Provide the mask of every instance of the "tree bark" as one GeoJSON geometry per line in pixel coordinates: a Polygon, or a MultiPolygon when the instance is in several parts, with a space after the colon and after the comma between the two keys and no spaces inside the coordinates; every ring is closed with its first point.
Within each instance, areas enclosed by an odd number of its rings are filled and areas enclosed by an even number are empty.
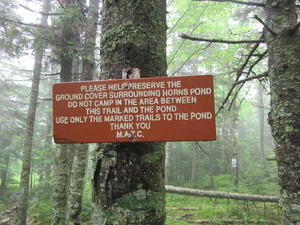
{"type": "Polygon", "coordinates": [[[258,88],[258,107],[259,107],[258,111],[259,117],[259,121],[260,145],[260,149],[261,155],[264,171],[264,173],[266,177],[270,177],[270,172],[269,174],[268,167],[266,158],[265,147],[265,118],[264,101],[264,97],[263,99],[264,92],[264,88],[261,84],[258,88]]]}
{"type": "MultiPolygon", "coordinates": [[[[65,225],[66,221],[66,217],[67,195],[69,187],[71,165],[70,158],[70,152],[73,151],[71,144],[61,144],[57,146],[57,151],[55,171],[55,179],[53,193],[52,213],[51,218],[51,225],[65,225]]],[[[75,6],[75,0],[65,0],[64,13],[61,19],[62,24],[61,47],[60,62],[61,66],[60,75],[60,82],[68,82],[72,81],[72,66],[74,55],[72,50],[75,46],[76,34],[74,30],[74,26],[72,18],[77,16],[73,13],[77,13],[75,6]]]]}
{"type": "Polygon", "coordinates": [[[232,110],[231,127],[232,146],[232,156],[233,154],[232,163],[234,165],[232,165],[234,181],[234,185],[237,189],[239,181],[239,177],[238,158],[238,147],[237,143],[236,124],[237,116],[236,109],[236,99],[234,99],[233,102],[232,106],[232,110]]]}
{"type": "MultiPolygon", "coordinates": [[[[34,131],[34,126],[37,104],[39,89],[40,80],[40,76],[42,68],[42,64],[44,48],[44,41],[40,39],[36,38],[38,45],[35,51],[34,65],[32,83],[29,104],[26,121],[26,129],[23,146],[22,170],[21,173],[20,188],[19,190],[21,195],[20,196],[19,204],[16,216],[16,225],[22,225],[26,224],[28,206],[29,190],[30,172],[31,168],[32,150],[34,131]]],[[[47,25],[48,12],[50,11],[50,0],[44,0],[43,5],[43,13],[40,23],[42,27],[47,25]]]]}
{"type": "Polygon", "coordinates": [[[172,142],[167,142],[166,145],[165,153],[166,157],[165,166],[165,183],[168,184],[169,184],[170,180],[171,168],[171,156],[172,152],[171,154],[172,148],[172,142]]]}
{"type": "Polygon", "coordinates": [[[199,178],[198,180],[199,174],[199,148],[197,144],[195,143],[193,143],[192,148],[193,153],[192,154],[192,163],[191,180],[192,188],[198,188],[199,186],[199,178]]]}
{"type": "Polygon", "coordinates": [[[6,154],[5,152],[4,160],[5,164],[4,165],[4,169],[2,171],[1,177],[1,181],[0,192],[3,193],[3,198],[4,196],[4,195],[7,189],[7,179],[9,167],[10,159],[10,154],[8,151],[6,154]]]}
{"type": "MultiPolygon", "coordinates": [[[[81,224],[80,216],[82,211],[82,199],[85,181],[85,175],[87,163],[89,144],[79,144],[75,149],[75,153],[73,162],[72,169],[70,184],[70,189],[68,199],[67,208],[68,206],[67,215],[67,223],[71,225],[76,224],[81,224]]],[[[83,66],[81,80],[93,80],[94,71],[95,59],[94,55],[96,42],[97,26],[99,10],[99,0],[91,0],[90,2],[86,28],[84,49],[84,53],[83,66]]]]}
{"type": "Polygon", "coordinates": [[[297,21],[296,9],[294,0],[286,0],[274,1],[268,0],[266,3],[266,13],[267,17],[266,24],[275,34],[271,34],[267,29],[265,32],[266,42],[268,46],[269,62],[269,70],[271,97],[271,110],[269,118],[273,136],[275,140],[275,149],[277,161],[281,199],[279,201],[282,213],[284,224],[300,224],[300,153],[300,141],[299,137],[300,121],[300,106],[299,102],[300,96],[300,59],[299,55],[300,49],[300,33],[299,29],[293,30],[290,29],[297,21]]]}
{"type": "Polygon", "coordinates": [[[71,148],[75,151],[75,153],[72,168],[70,183],[69,193],[67,203],[66,224],[72,225],[77,224],[81,224],[80,215],[82,211],[82,199],[85,181],[85,174],[87,162],[88,150],[88,144],[77,144],[76,147],[71,148]]]}
{"type": "Polygon", "coordinates": [[[217,198],[221,198],[239,200],[251,201],[268,202],[278,202],[279,198],[276,196],[270,196],[252,195],[233,193],[226,192],[212,191],[207,191],[192,189],[178,187],[170,186],[166,186],[166,192],[169,193],[179,194],[195,196],[204,197],[217,198]]]}
{"type": "MultiPolygon", "coordinates": [[[[92,219],[93,223],[98,225],[107,224],[118,224],[122,225],[129,224],[164,224],[165,218],[164,172],[165,170],[165,143],[151,142],[143,143],[119,143],[99,145],[94,161],[93,194],[93,203],[94,207],[92,219]]],[[[147,77],[166,76],[166,2],[161,0],[146,1],[142,0],[128,1],[130,0],[112,0],[103,2],[102,17],[101,55],[101,79],[120,79],[122,75],[122,70],[126,68],[136,68],[140,69],[141,77],[147,77]]]]}

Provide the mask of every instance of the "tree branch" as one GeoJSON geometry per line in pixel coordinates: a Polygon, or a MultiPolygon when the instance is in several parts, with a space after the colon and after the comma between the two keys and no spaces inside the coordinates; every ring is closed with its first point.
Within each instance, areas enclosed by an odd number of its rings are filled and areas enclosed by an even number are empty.
{"type": "Polygon", "coordinates": [[[21,4],[18,5],[25,9],[31,12],[43,15],[54,16],[63,15],[63,13],[46,13],[33,10],[21,4]]]}
{"type": "Polygon", "coordinates": [[[265,41],[261,39],[259,40],[242,40],[234,41],[230,40],[216,39],[209,39],[193,37],[185,34],[180,34],[179,37],[181,38],[190,40],[195,41],[200,41],[214,43],[220,43],[231,44],[235,44],[252,43],[262,43],[265,41]]]}
{"type": "MultiPolygon", "coordinates": [[[[237,82],[243,73],[244,68],[246,67],[250,59],[253,55],[255,51],[256,51],[260,44],[261,43],[256,43],[251,50],[248,55],[245,61],[242,66],[241,66],[237,72],[237,76],[236,77],[235,82],[237,82]]],[[[216,117],[220,111],[224,108],[224,106],[228,100],[232,93],[236,85],[233,85],[230,89],[227,95],[223,101],[222,104],[218,110],[216,114],[216,117]]],[[[263,38],[263,35],[260,37],[263,38]]]]}
{"type": "Polygon", "coordinates": [[[44,26],[39,24],[35,24],[29,23],[31,24],[27,23],[24,23],[20,21],[15,21],[7,18],[1,17],[0,18],[1,19],[4,21],[5,21],[21,25],[33,27],[44,28],[48,28],[44,26]]]}
{"type": "MultiPolygon", "coordinates": [[[[216,2],[229,2],[233,3],[246,5],[250,6],[265,7],[265,4],[264,3],[252,2],[247,2],[235,0],[211,0],[208,1],[216,2]]],[[[209,0],[193,0],[194,1],[207,1],[209,0]]]]}
{"type": "Polygon", "coordinates": [[[290,29],[290,33],[293,34],[297,31],[296,30],[300,27],[300,21],[299,21],[293,25],[290,29]]]}
{"type": "Polygon", "coordinates": [[[276,33],[267,26],[262,20],[263,19],[261,19],[256,15],[253,17],[260,22],[274,37],[276,34],[276,33]]]}
{"type": "MultiPolygon", "coordinates": [[[[246,77],[247,79],[250,75],[252,71],[252,70],[266,55],[268,51],[267,50],[258,56],[259,58],[251,65],[250,66],[247,73],[246,77]]],[[[229,111],[231,108],[232,104],[234,101],[234,100],[237,96],[239,92],[242,88],[244,84],[244,82],[240,82],[242,83],[236,92],[228,109],[229,111]]],[[[235,85],[239,84],[238,81],[236,80],[237,82],[233,83],[234,88],[235,86],[235,85]],[[235,84],[236,83],[238,84],[235,84]]],[[[254,54],[251,55],[254,56],[254,54]]]]}
{"type": "Polygon", "coordinates": [[[265,72],[262,74],[258,75],[249,77],[242,80],[237,81],[237,82],[232,83],[232,85],[236,85],[239,84],[244,83],[251,80],[258,79],[263,77],[267,77],[269,75],[267,74],[269,73],[265,72]]]}

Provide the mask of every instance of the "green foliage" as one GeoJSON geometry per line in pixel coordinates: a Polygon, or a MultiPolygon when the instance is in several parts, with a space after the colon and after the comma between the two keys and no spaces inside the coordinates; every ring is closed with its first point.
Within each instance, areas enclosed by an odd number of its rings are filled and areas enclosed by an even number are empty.
{"type": "Polygon", "coordinates": [[[239,219],[264,220],[272,222],[280,221],[277,212],[278,209],[276,204],[272,203],[259,203],[221,199],[214,199],[198,197],[173,194],[167,194],[167,204],[166,202],[168,220],[167,218],[166,224],[187,224],[186,222],[182,221],[175,220],[174,218],[182,218],[182,216],[189,215],[186,219],[194,220],[215,219],[224,219],[228,220],[235,219],[239,219]],[[188,207],[194,209],[173,209],[172,207],[188,207]]]}
{"type": "Polygon", "coordinates": [[[20,15],[16,12],[17,8],[17,2],[13,1],[4,0],[0,2],[0,12],[1,16],[0,20],[1,24],[0,29],[0,49],[4,52],[11,57],[17,57],[20,55],[21,51],[27,48],[30,41],[30,39],[27,35],[27,32],[17,23],[12,23],[12,21],[20,21],[20,15]]]}
{"type": "Polygon", "coordinates": [[[72,5],[68,5],[68,7],[65,7],[58,19],[53,21],[51,28],[47,30],[48,36],[51,41],[52,47],[54,51],[57,55],[61,55],[66,59],[71,59],[75,57],[84,57],[83,50],[83,46],[81,45],[79,40],[85,29],[85,25],[87,27],[85,14],[81,12],[78,6],[72,5]]]}
{"type": "Polygon", "coordinates": [[[50,224],[51,218],[52,197],[52,191],[48,191],[53,189],[53,185],[51,180],[44,180],[38,183],[30,192],[31,197],[30,211],[35,212],[30,214],[31,219],[34,220],[38,221],[39,224],[50,224]]]}

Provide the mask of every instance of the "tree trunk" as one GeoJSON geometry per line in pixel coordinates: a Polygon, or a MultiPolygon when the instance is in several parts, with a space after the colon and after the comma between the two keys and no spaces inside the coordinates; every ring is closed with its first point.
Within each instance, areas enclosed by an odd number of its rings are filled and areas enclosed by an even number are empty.
{"type": "MultiPolygon", "coordinates": [[[[72,169],[70,184],[70,189],[68,199],[67,221],[69,225],[77,224],[81,224],[80,216],[82,209],[82,199],[85,181],[85,174],[87,165],[87,161],[89,145],[87,144],[79,144],[75,149],[75,153],[73,162],[72,169]]],[[[83,61],[83,70],[81,80],[93,80],[95,62],[94,57],[96,36],[97,30],[97,26],[99,10],[99,0],[91,0],[90,3],[85,35],[84,54],[85,58],[83,61]]]]}
{"type": "MultiPolygon", "coordinates": [[[[94,209],[92,219],[94,224],[100,225],[105,224],[117,224],[121,225],[130,224],[164,224],[165,218],[164,172],[165,170],[165,143],[151,142],[139,143],[119,143],[100,145],[97,150],[94,161],[93,196],[93,201],[94,209]]],[[[123,69],[127,68],[129,73],[131,68],[136,68],[140,69],[141,77],[145,77],[166,76],[166,9],[166,2],[162,0],[145,1],[143,0],[112,0],[103,2],[102,17],[101,58],[101,77],[107,79],[120,79],[122,74],[123,69]]]]}
{"type": "MultiPolygon", "coordinates": [[[[31,168],[32,149],[34,132],[34,126],[37,104],[39,88],[40,80],[40,76],[42,68],[42,64],[44,48],[43,40],[36,38],[39,45],[36,49],[35,54],[33,74],[31,90],[29,104],[26,121],[26,131],[24,139],[23,148],[22,169],[21,173],[20,188],[20,197],[19,204],[16,216],[16,225],[22,225],[26,224],[28,205],[30,172],[31,168]]],[[[44,0],[43,5],[43,14],[40,23],[42,27],[47,25],[48,12],[50,11],[50,0],[44,0]]]]}
{"type": "Polygon", "coordinates": [[[198,180],[199,174],[199,148],[197,144],[197,143],[194,142],[192,146],[192,152],[193,150],[192,157],[192,163],[191,180],[192,188],[198,188],[199,186],[199,178],[198,180]]]}
{"type": "Polygon", "coordinates": [[[297,25],[294,30],[290,28],[297,22],[297,18],[294,0],[286,0],[274,1],[268,0],[266,3],[267,25],[270,30],[265,29],[266,42],[268,46],[269,62],[269,68],[268,73],[270,78],[271,102],[271,110],[269,120],[272,129],[272,133],[275,140],[275,149],[277,160],[280,190],[281,198],[280,203],[284,224],[300,224],[300,153],[300,141],[299,137],[300,123],[300,106],[299,102],[300,96],[300,59],[299,55],[300,49],[300,31],[297,25]]]}
{"type": "MultiPolygon", "coordinates": [[[[57,151],[55,173],[55,178],[53,194],[52,212],[51,225],[65,225],[66,221],[66,216],[67,194],[69,186],[70,176],[70,169],[72,164],[70,164],[71,159],[70,154],[73,150],[71,144],[61,144],[57,146],[57,151]]],[[[77,11],[75,7],[75,0],[66,0],[64,8],[64,14],[61,19],[62,23],[62,30],[61,45],[62,51],[60,55],[60,62],[61,66],[60,75],[60,82],[68,82],[72,81],[72,66],[74,55],[71,49],[75,49],[74,48],[76,41],[76,36],[75,32],[73,28],[74,26],[72,18],[76,17],[77,11]]]]}
{"type": "Polygon", "coordinates": [[[86,29],[84,48],[84,56],[85,56],[83,60],[82,75],[81,80],[93,80],[94,76],[95,64],[95,47],[96,43],[97,29],[99,13],[99,1],[101,0],[90,0],[90,4],[88,10],[88,15],[86,29]]]}
{"type": "Polygon", "coordinates": [[[165,166],[165,183],[168,184],[170,183],[171,165],[171,160],[172,148],[172,144],[173,146],[172,142],[167,142],[166,145],[165,153],[166,157],[165,166]]]}
{"type": "Polygon", "coordinates": [[[4,195],[7,189],[7,178],[9,167],[10,157],[10,153],[8,152],[6,153],[5,154],[4,160],[5,164],[4,163],[5,168],[2,171],[1,177],[1,181],[0,192],[2,193],[2,197],[4,197],[4,195]]]}
{"type": "Polygon", "coordinates": [[[232,110],[231,127],[232,148],[232,156],[233,154],[232,163],[233,172],[234,182],[234,186],[237,187],[238,187],[239,178],[238,175],[238,147],[237,143],[236,124],[237,117],[236,108],[236,99],[234,99],[233,102],[232,106],[232,110]]]}
{"type": "Polygon", "coordinates": [[[66,224],[72,225],[77,224],[81,224],[80,215],[82,211],[82,197],[84,188],[85,180],[85,174],[87,162],[88,150],[88,144],[77,144],[75,148],[74,147],[72,148],[75,152],[72,169],[70,183],[70,189],[67,202],[66,224]]]}
{"type": "Polygon", "coordinates": [[[260,138],[260,149],[261,155],[264,171],[266,177],[270,177],[270,172],[269,174],[268,168],[265,151],[265,118],[264,101],[264,97],[263,99],[264,91],[264,87],[261,85],[260,84],[258,91],[258,104],[259,110],[258,108],[259,120],[260,138]]]}

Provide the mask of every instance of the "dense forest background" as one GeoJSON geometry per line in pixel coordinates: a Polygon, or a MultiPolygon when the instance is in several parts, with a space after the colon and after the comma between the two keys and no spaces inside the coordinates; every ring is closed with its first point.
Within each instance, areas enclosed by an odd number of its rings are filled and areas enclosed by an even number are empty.
{"type": "MultiPolygon", "coordinates": [[[[274,158],[272,135],[267,121],[269,110],[269,84],[266,76],[260,76],[256,79],[240,82],[235,82],[238,75],[241,81],[250,75],[255,76],[263,73],[266,69],[266,46],[262,43],[249,60],[248,56],[254,44],[249,41],[259,39],[263,26],[255,17],[264,15],[259,7],[248,6],[229,3],[204,2],[185,0],[168,0],[167,56],[168,60],[168,76],[176,76],[214,74],[217,140],[212,142],[174,142],[166,144],[166,184],[180,187],[261,195],[278,195],[276,163],[268,158],[274,158]],[[206,40],[195,41],[189,40],[189,36],[197,36],[206,40]]],[[[59,1],[51,1],[51,11],[48,16],[48,26],[40,25],[42,2],[38,0],[26,1],[9,1],[5,0],[0,2],[0,43],[1,47],[0,76],[1,113],[0,122],[0,172],[1,180],[0,211],[3,212],[14,207],[19,197],[19,188],[22,165],[23,143],[26,130],[26,117],[28,110],[34,64],[34,56],[38,49],[43,49],[42,67],[38,101],[34,127],[30,180],[29,215],[34,224],[50,224],[56,150],[52,137],[52,85],[60,80],[60,70],[59,57],[62,51],[61,29],[63,21],[72,21],[72,28],[77,35],[69,49],[74,59],[73,81],[80,80],[82,63],[85,58],[83,51],[84,42],[86,9],[89,1],[80,1],[79,7],[82,12],[81,16],[69,18],[59,1]]],[[[82,221],[89,222],[91,209],[91,171],[93,154],[96,144],[89,144],[84,191],[82,221]]],[[[99,37],[96,42],[94,79],[99,79],[99,37]]],[[[169,197],[167,201],[180,201],[178,196],[173,198],[169,197]]],[[[0,220],[6,218],[2,213],[0,220]]]]}

